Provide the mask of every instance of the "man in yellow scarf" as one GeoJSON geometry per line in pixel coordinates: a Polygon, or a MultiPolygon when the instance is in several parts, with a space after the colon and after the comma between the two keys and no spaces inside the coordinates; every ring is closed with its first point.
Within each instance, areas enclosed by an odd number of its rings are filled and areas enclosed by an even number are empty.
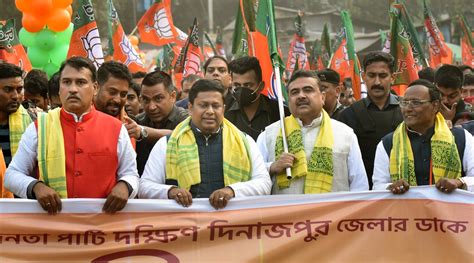
{"type": "Polygon", "coordinates": [[[442,192],[449,193],[458,188],[473,190],[474,182],[474,142],[472,136],[465,130],[457,127],[449,129],[443,116],[440,112],[440,93],[433,84],[425,80],[417,80],[410,84],[400,104],[404,120],[394,132],[385,136],[377,147],[374,165],[374,189],[387,189],[396,194],[402,194],[409,190],[409,186],[426,185],[434,185],[442,192]]]}
{"type": "MultiPolygon", "coordinates": [[[[0,148],[2,152],[0,161],[6,169],[9,165],[18,148],[19,142],[22,135],[32,120],[28,112],[21,105],[21,98],[24,84],[22,76],[23,71],[18,66],[7,63],[0,63],[0,148]]],[[[3,168],[0,184],[2,186],[0,189],[0,197],[13,197],[13,194],[3,188],[3,174],[5,171],[3,168]]]]}
{"type": "Polygon", "coordinates": [[[192,87],[189,94],[189,105],[190,117],[179,124],[170,136],[161,138],[153,148],[140,181],[139,198],[164,198],[173,199],[185,207],[192,205],[192,198],[209,198],[210,204],[217,209],[225,207],[231,198],[235,197],[270,194],[271,181],[255,142],[250,136],[244,134],[223,117],[224,113],[224,89],[218,82],[211,80],[198,80],[192,87]]]}
{"type": "Polygon", "coordinates": [[[323,108],[325,93],[320,91],[320,80],[315,72],[301,70],[294,72],[288,84],[288,102],[291,115],[284,120],[289,153],[283,153],[282,134],[279,121],[267,127],[258,137],[257,144],[262,154],[274,182],[271,194],[312,194],[343,191],[363,191],[369,189],[368,182],[356,136],[352,130],[346,125],[330,118],[323,108]],[[288,180],[285,172],[286,168],[291,168],[292,179],[288,180]]]}

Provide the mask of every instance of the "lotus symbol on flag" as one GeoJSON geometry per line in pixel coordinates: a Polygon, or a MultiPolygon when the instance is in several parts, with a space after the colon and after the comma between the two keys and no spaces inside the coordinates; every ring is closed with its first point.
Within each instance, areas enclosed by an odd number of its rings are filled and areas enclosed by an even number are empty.
{"type": "Polygon", "coordinates": [[[197,74],[199,71],[199,66],[200,59],[199,55],[194,52],[190,52],[188,58],[186,58],[186,63],[185,61],[186,66],[184,69],[183,76],[186,76],[190,74],[197,74]]]}
{"type": "Polygon", "coordinates": [[[93,28],[84,36],[86,37],[81,37],[84,49],[87,51],[87,56],[94,64],[97,68],[104,62],[104,56],[102,50],[101,42],[100,41],[99,32],[97,28],[93,28]]]}
{"type": "Polygon", "coordinates": [[[171,26],[170,26],[168,17],[164,8],[163,8],[159,10],[154,14],[154,22],[153,27],[151,27],[147,25],[145,25],[145,29],[147,32],[151,30],[152,30],[157,34],[159,38],[173,38],[173,34],[171,26]]]}
{"type": "Polygon", "coordinates": [[[129,65],[132,63],[136,63],[138,65],[143,67],[143,64],[140,58],[138,53],[136,51],[132,46],[129,40],[125,34],[124,34],[120,43],[120,47],[122,50],[125,55],[126,53],[127,59],[124,63],[124,64],[128,66],[129,65]]]}

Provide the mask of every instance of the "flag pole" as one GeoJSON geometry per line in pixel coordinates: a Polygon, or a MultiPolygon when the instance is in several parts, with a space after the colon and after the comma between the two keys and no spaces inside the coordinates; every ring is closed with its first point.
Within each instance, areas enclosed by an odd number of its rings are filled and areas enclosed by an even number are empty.
{"type": "MultiPolygon", "coordinates": [[[[279,110],[280,122],[280,126],[282,135],[283,143],[283,149],[285,153],[288,153],[288,146],[285,128],[284,121],[285,118],[283,100],[283,96],[281,88],[282,87],[281,82],[281,75],[279,65],[278,63],[274,63],[274,67],[276,86],[277,98],[279,110]]],[[[287,179],[292,179],[292,175],[290,166],[286,170],[287,179]]]]}
{"type": "Polygon", "coordinates": [[[133,35],[134,35],[138,28],[137,24],[128,36],[129,36],[129,37],[133,35]]]}

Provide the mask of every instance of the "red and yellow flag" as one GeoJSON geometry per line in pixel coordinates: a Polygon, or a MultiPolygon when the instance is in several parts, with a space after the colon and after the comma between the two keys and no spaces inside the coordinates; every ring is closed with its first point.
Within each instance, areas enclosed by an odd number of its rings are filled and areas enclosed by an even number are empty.
{"type": "Polygon", "coordinates": [[[140,35],[141,41],[152,44],[157,46],[161,46],[170,43],[174,42],[178,34],[173,22],[172,14],[171,9],[171,0],[156,0],[154,4],[148,10],[143,16],[140,20],[137,25],[138,30],[140,35]]]}
{"type": "Polygon", "coordinates": [[[129,39],[125,33],[119,19],[118,14],[113,4],[113,0],[108,0],[109,12],[108,22],[109,32],[109,36],[111,36],[111,39],[109,39],[109,55],[112,55],[114,60],[118,61],[124,64],[128,67],[131,72],[145,71],[144,65],[137,51],[133,47],[129,39]]]}
{"type": "Polygon", "coordinates": [[[294,23],[295,27],[295,33],[293,39],[290,44],[288,58],[286,66],[286,70],[291,74],[295,69],[302,69],[309,70],[309,65],[308,58],[306,50],[304,35],[302,23],[302,14],[303,13],[299,12],[296,18],[294,23]]]}
{"type": "Polygon", "coordinates": [[[69,58],[75,56],[85,57],[91,60],[97,68],[104,62],[104,56],[100,39],[99,32],[95,18],[92,4],[90,0],[81,0],[80,4],[73,21],[74,23],[74,30],[70,41],[70,45],[67,57],[69,58]]]}
{"type": "Polygon", "coordinates": [[[10,19],[0,24],[0,60],[13,64],[17,65],[25,71],[29,71],[33,68],[23,47],[20,42],[15,27],[14,19],[10,19]]]}

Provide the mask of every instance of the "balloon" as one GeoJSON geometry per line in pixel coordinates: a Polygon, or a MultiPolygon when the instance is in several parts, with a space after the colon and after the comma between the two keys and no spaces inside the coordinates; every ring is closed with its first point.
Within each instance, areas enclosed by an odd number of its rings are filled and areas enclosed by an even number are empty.
{"type": "Polygon", "coordinates": [[[139,40],[137,36],[131,35],[133,36],[129,36],[129,41],[130,41],[132,45],[137,45],[139,44],[139,40]]]}
{"type": "Polygon", "coordinates": [[[18,10],[20,10],[22,12],[26,13],[31,11],[31,3],[35,0],[15,0],[15,4],[18,10]]]}
{"type": "Polygon", "coordinates": [[[54,9],[51,13],[49,17],[47,22],[48,28],[55,32],[59,32],[63,31],[67,29],[71,22],[71,16],[67,10],[63,9],[54,9]]]}
{"type": "Polygon", "coordinates": [[[36,46],[40,48],[45,50],[49,50],[53,49],[56,45],[57,39],[56,34],[50,30],[45,28],[38,33],[37,32],[36,39],[36,46]]]}
{"type": "Polygon", "coordinates": [[[35,41],[36,35],[38,33],[34,33],[28,32],[25,28],[21,28],[21,29],[19,32],[19,37],[21,44],[27,47],[31,47],[36,45],[36,39],[35,41]]]}
{"type": "Polygon", "coordinates": [[[49,56],[48,51],[43,50],[37,47],[32,47],[28,48],[28,56],[33,67],[37,68],[41,68],[45,66],[49,61],[49,56]]]}
{"type": "Polygon", "coordinates": [[[70,41],[74,28],[74,24],[72,23],[70,23],[69,27],[65,30],[61,32],[56,32],[57,40],[60,44],[68,44],[69,46],[70,41]]]}
{"type": "Polygon", "coordinates": [[[24,13],[22,19],[22,24],[25,29],[30,32],[33,33],[39,32],[44,26],[44,23],[38,19],[34,16],[28,13],[24,13]]]}
{"type": "Polygon", "coordinates": [[[66,61],[67,54],[69,49],[69,45],[61,45],[57,46],[52,50],[51,50],[49,54],[51,59],[51,62],[55,64],[56,65],[61,65],[61,64],[65,59],[66,61]]]}
{"type": "Polygon", "coordinates": [[[53,3],[54,7],[59,8],[66,8],[70,5],[72,4],[72,0],[53,0],[53,3]]]}
{"type": "Polygon", "coordinates": [[[70,4],[66,9],[71,16],[72,16],[73,12],[72,6],[70,4]]]}
{"type": "Polygon", "coordinates": [[[29,13],[35,16],[44,22],[49,17],[51,12],[53,8],[53,5],[52,0],[34,0],[33,2],[32,0],[30,7],[31,9],[29,13]]]}
{"type": "Polygon", "coordinates": [[[50,77],[57,72],[58,72],[59,68],[59,66],[54,64],[54,63],[49,62],[51,63],[46,64],[43,68],[43,69],[47,74],[50,77]]]}

